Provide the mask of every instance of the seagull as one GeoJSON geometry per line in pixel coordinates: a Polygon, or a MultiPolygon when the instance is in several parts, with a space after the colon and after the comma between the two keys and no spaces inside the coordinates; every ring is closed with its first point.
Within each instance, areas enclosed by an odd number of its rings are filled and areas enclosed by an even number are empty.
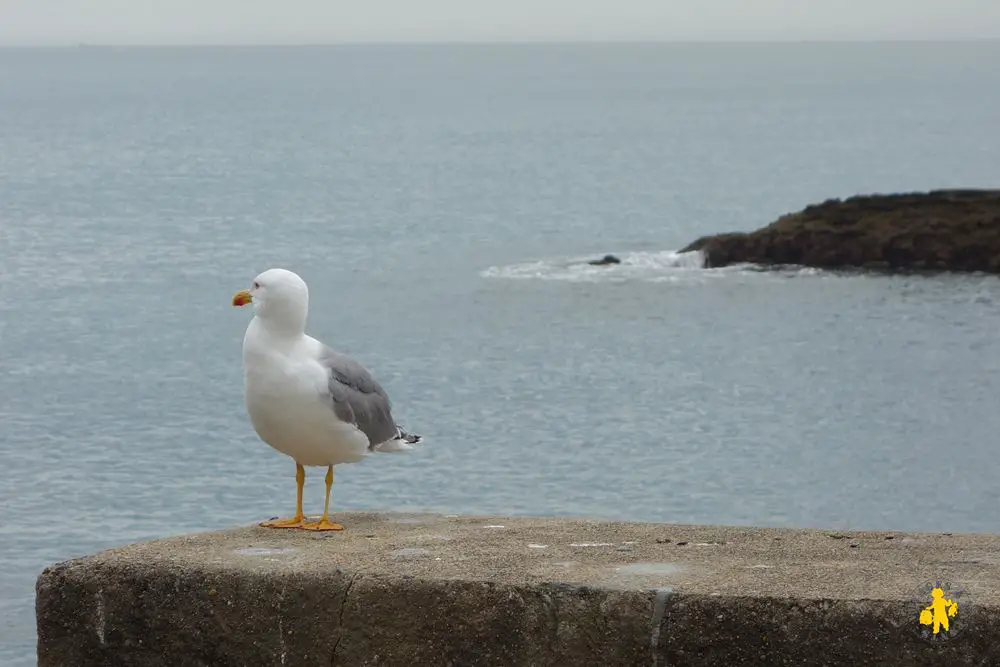
{"type": "Polygon", "coordinates": [[[238,291],[231,300],[234,308],[252,304],[254,315],[247,328],[243,342],[244,398],[246,409],[256,433],[269,446],[293,459],[296,465],[297,503],[295,516],[288,519],[272,519],[259,525],[270,528],[298,528],[315,531],[341,531],[343,526],[328,519],[334,465],[361,461],[368,453],[409,451],[422,440],[421,436],[405,432],[394,420],[388,395],[367,369],[356,361],[331,349],[305,332],[308,309],[308,289],[304,280],[293,272],[277,267],[256,275],[250,289],[238,291]],[[323,466],[327,468],[324,510],[319,522],[306,522],[303,509],[304,466],[323,466]]]}

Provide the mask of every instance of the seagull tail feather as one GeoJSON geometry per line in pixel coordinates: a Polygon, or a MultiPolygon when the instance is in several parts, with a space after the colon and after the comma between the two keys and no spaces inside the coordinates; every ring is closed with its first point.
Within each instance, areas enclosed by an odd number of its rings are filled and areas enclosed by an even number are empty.
{"type": "Polygon", "coordinates": [[[412,434],[407,432],[397,425],[396,427],[397,431],[396,436],[387,441],[374,446],[372,449],[379,452],[398,452],[412,450],[413,446],[422,441],[422,436],[416,434],[412,434]]]}

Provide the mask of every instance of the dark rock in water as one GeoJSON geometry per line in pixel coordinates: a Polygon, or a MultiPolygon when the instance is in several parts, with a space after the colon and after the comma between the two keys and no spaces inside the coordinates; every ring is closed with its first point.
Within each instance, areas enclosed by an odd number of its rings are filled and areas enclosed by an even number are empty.
{"type": "Polygon", "coordinates": [[[614,264],[620,264],[621,260],[615,256],[611,254],[606,254],[603,258],[589,261],[588,264],[592,265],[599,266],[614,264]]]}
{"type": "Polygon", "coordinates": [[[1000,273],[1000,190],[939,190],[922,193],[853,196],[844,200],[832,199],[783,216],[771,224],[750,233],[728,233],[701,237],[680,252],[700,250],[704,254],[706,268],[743,263],[766,265],[798,265],[829,269],[858,268],[886,271],[948,271],[1000,273]]]}

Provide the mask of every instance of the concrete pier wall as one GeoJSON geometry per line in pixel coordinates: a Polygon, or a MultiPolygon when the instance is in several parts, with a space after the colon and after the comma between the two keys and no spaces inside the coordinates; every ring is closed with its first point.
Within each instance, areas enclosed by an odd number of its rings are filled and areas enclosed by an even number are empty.
{"type": "Polygon", "coordinates": [[[344,533],[320,533],[252,527],[141,543],[54,565],[41,574],[37,583],[38,658],[40,667],[231,665],[431,665],[435,666],[550,665],[758,666],[777,665],[1000,665],[1000,536],[737,528],[548,519],[338,513],[344,533]],[[921,610],[932,606],[935,586],[942,590],[937,617],[948,617],[949,631],[921,623],[921,610]]]}

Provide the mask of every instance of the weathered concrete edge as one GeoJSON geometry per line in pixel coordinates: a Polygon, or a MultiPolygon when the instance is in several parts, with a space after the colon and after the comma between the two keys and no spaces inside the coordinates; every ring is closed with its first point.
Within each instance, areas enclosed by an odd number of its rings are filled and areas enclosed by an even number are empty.
{"type": "Polygon", "coordinates": [[[1000,606],[985,604],[963,612],[964,633],[947,644],[934,646],[919,638],[913,627],[913,607],[904,601],[815,599],[780,597],[676,594],[668,589],[633,591],[551,582],[535,584],[498,584],[479,579],[425,579],[364,573],[338,567],[323,575],[242,571],[229,567],[147,568],[101,563],[90,557],[63,562],[46,569],[36,582],[39,667],[74,665],[382,665],[859,665],[1000,665],[1000,606]]]}

